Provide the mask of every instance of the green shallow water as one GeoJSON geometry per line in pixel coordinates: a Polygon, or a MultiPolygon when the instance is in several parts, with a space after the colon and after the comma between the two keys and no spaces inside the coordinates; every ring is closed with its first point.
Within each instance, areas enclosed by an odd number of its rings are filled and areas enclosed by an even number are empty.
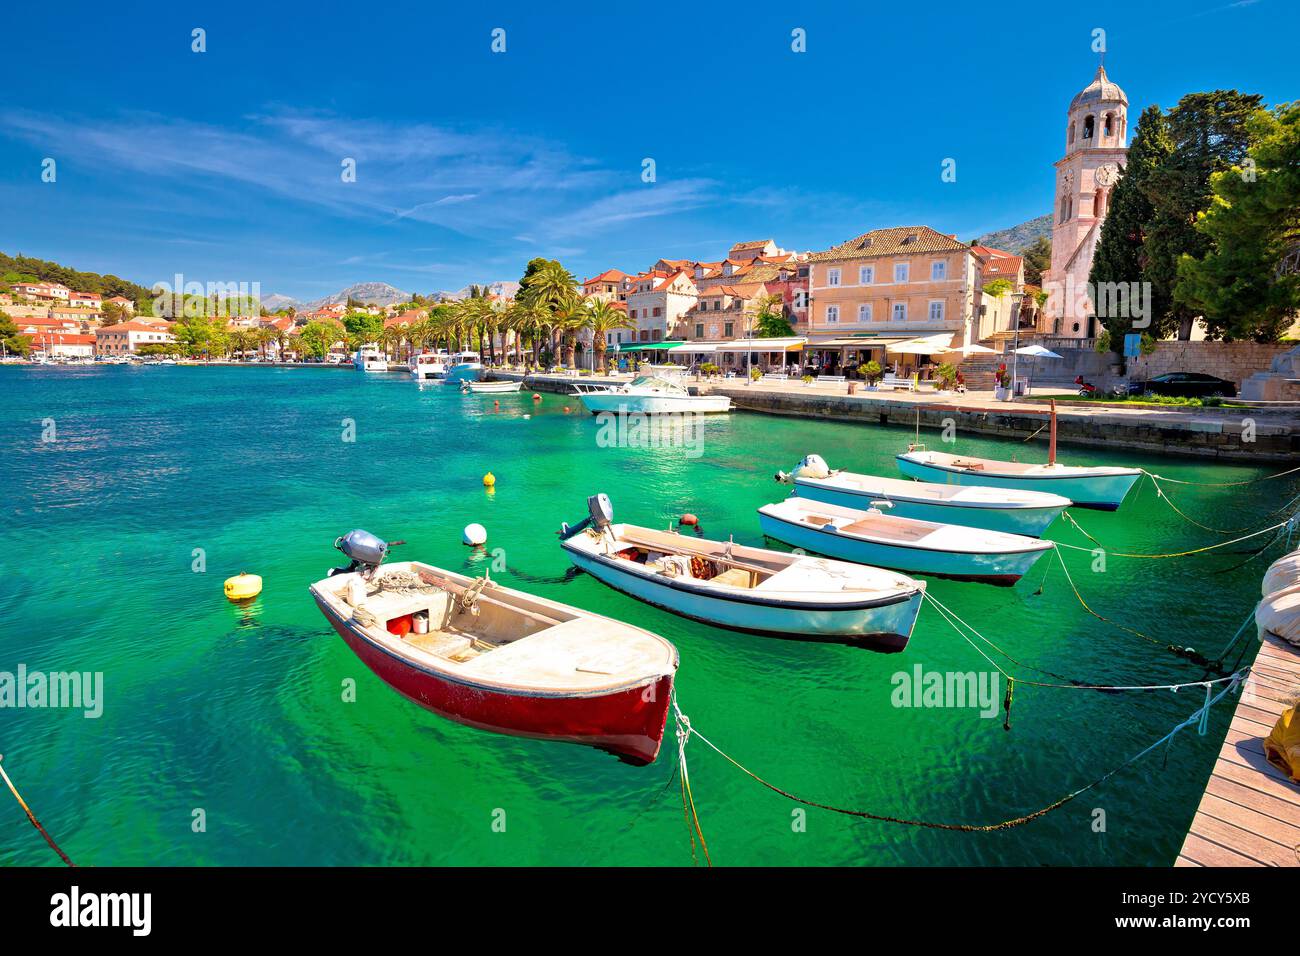
{"type": "MultiPolygon", "coordinates": [[[[409,543],[398,555],[474,572],[485,562],[460,544],[460,528],[477,520],[506,558],[500,581],[648,627],[680,648],[679,703],[702,733],[774,783],[824,803],[939,821],[990,823],[1038,808],[1090,780],[1165,733],[1204,700],[1199,691],[1137,695],[1017,688],[1011,731],[969,709],[894,708],[892,674],[910,669],[988,671],[987,663],[927,607],[905,652],[895,655],[719,631],[651,608],[581,575],[568,581],[554,529],[584,515],[586,494],[609,492],[619,518],[657,526],[694,511],[708,535],[761,544],[754,508],[782,495],[770,475],[814,451],[836,466],[890,475],[906,430],[736,414],[709,419],[698,459],[678,449],[598,448],[595,421],[563,410],[566,398],[475,397],[394,377],[315,370],[151,368],[44,369],[0,367],[0,477],[6,516],[0,531],[0,669],[103,671],[106,708],[98,720],[71,710],[0,709],[0,752],[29,803],[76,862],[95,865],[350,864],[692,864],[674,766],[671,723],[659,762],[637,769],[593,749],[491,735],[445,721],[399,698],[355,659],[320,616],[306,588],[339,558],[331,542],[354,526],[409,543]],[[264,576],[265,591],[249,609],[223,600],[222,579],[243,569],[264,576]],[[191,571],[194,548],[205,550],[207,573],[191,571]],[[54,419],[57,441],[41,442],[42,420],[54,419]],[[344,679],[356,679],[357,701],[342,701],[344,679]],[[343,419],[355,420],[356,442],[342,442],[343,419]],[[207,832],[191,831],[196,807],[206,814],[207,832]],[[492,495],[480,483],[489,469],[499,478],[492,495]]],[[[1193,732],[1065,807],[1020,829],[984,834],[918,830],[809,810],[802,828],[787,800],[763,789],[696,742],[688,749],[694,798],[717,865],[1170,864],[1175,857],[1226,729],[1230,706],[1219,706],[1204,738],[1193,732]],[[1105,810],[1106,832],[1094,832],[1095,809],[1105,810]]],[[[931,580],[931,592],[1021,661],[1101,683],[1196,680],[1202,672],[1149,644],[1087,616],[1056,568],[1036,596],[1043,563],[1014,589],[931,580]]],[[[1249,611],[1275,549],[1239,569],[1243,554],[1144,562],[1114,558],[1097,574],[1084,553],[1066,559],[1094,608],[1162,639],[1218,653],[1249,611]]],[[[1144,485],[1119,513],[1077,512],[1081,524],[1112,550],[1175,552],[1217,540],[1180,519],[1144,485]]],[[[1288,479],[1231,489],[1181,489],[1178,504],[1209,525],[1254,527],[1298,488],[1288,479]]],[[[1189,481],[1232,481],[1261,476],[1270,469],[1144,457],[1129,451],[1063,448],[1064,461],[1144,465],[1189,481]]],[[[0,864],[58,862],[7,796],[0,800],[0,864]]],[[[1045,447],[958,435],[960,452],[1041,461],[1045,447]]],[[[1047,537],[1085,545],[1076,531],[1058,521],[1047,537]]]]}

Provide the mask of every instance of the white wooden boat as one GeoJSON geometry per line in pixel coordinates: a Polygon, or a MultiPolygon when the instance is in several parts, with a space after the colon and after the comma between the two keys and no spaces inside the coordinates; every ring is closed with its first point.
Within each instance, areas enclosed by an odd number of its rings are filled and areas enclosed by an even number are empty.
{"type": "Polygon", "coordinates": [[[573,393],[591,413],[640,414],[723,413],[730,411],[730,397],[718,395],[692,395],[684,385],[659,375],[642,375],[622,385],[600,385],[592,383],[574,383],[573,393]]]}
{"type": "Polygon", "coordinates": [[[907,452],[896,456],[897,466],[904,474],[921,481],[1002,488],[1051,493],[1070,499],[1076,506],[1115,511],[1142,474],[1141,469],[1103,466],[1070,466],[1056,462],[1056,411],[1054,401],[1051,406],[1049,455],[1047,464],[1038,464],[996,460],[926,450],[923,445],[911,445],[907,452]]]}
{"type": "Polygon", "coordinates": [[[894,516],[1039,537],[1071,502],[1068,498],[1043,492],[968,485],[944,484],[876,476],[829,469],[819,455],[807,456],[790,474],[778,471],[777,480],[794,486],[798,497],[867,511],[877,499],[889,501],[894,516]]]}
{"type": "Polygon", "coordinates": [[[514,393],[519,392],[522,386],[522,381],[497,380],[499,381],[465,381],[464,386],[465,390],[476,394],[481,393],[491,394],[504,393],[514,393]]]}
{"type": "Polygon", "coordinates": [[[1077,506],[1105,510],[1116,510],[1143,472],[1137,468],[1070,466],[1052,462],[1037,464],[1003,461],[937,452],[917,448],[897,456],[896,460],[901,473],[923,481],[1053,493],[1068,498],[1077,506]]]}
{"type": "Polygon", "coordinates": [[[377,545],[371,555],[311,585],[311,593],[326,618],[362,662],[399,693],[426,709],[467,725],[506,734],[578,743],[610,751],[633,763],[651,763],[659,751],[679,656],[670,642],[648,631],[557,602],[415,561],[379,565],[387,551],[386,543],[356,530],[335,544],[351,557],[350,544],[377,545]]]}
{"type": "Polygon", "coordinates": [[[944,577],[1012,586],[1054,543],[1026,536],[892,516],[875,509],[864,511],[793,497],[758,508],[761,528],[770,537],[807,550],[845,560],[944,577]]]}
{"type": "Polygon", "coordinates": [[[612,524],[608,499],[602,494],[588,500],[592,516],[575,527],[563,526],[561,540],[573,563],[611,587],[683,616],[731,629],[797,638],[858,644],[882,650],[900,650],[908,643],[923,599],[924,584],[897,573],[815,557],[704,539],[627,524],[612,524]]]}

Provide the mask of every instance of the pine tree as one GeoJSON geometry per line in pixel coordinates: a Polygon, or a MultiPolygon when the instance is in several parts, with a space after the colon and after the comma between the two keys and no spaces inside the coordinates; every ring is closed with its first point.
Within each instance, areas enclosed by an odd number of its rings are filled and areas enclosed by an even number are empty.
{"type": "Polygon", "coordinates": [[[1250,120],[1250,134],[1256,139],[1245,162],[1212,177],[1213,201],[1208,211],[1198,219],[1196,230],[1213,245],[1200,259],[1185,255],[1179,262],[1176,295],[1185,308],[1203,312],[1208,337],[1275,342],[1300,308],[1300,270],[1284,267],[1284,261],[1300,254],[1300,102],[1281,107],[1274,113],[1261,110],[1250,120]]]}
{"type": "MultiPolygon", "coordinates": [[[[1146,108],[1139,118],[1123,171],[1113,191],[1094,256],[1089,281],[1095,290],[1105,283],[1132,283],[1144,281],[1147,262],[1144,246],[1154,213],[1149,196],[1156,171],[1167,161],[1172,151],[1167,121],[1159,106],[1153,105],[1146,108]]],[[[1112,350],[1122,352],[1124,335],[1132,331],[1132,316],[1102,316],[1101,321],[1108,331],[1112,350]]],[[[1156,338],[1165,337],[1172,329],[1167,298],[1163,303],[1153,302],[1151,327],[1147,330],[1156,338]]]]}
{"type": "Polygon", "coordinates": [[[1166,314],[1179,325],[1179,339],[1188,340],[1197,311],[1175,299],[1178,263],[1184,254],[1201,259],[1209,251],[1211,239],[1195,227],[1197,215],[1208,209],[1212,198],[1210,176],[1242,163],[1252,139],[1247,123],[1260,109],[1262,98],[1255,94],[1243,94],[1233,89],[1185,95],[1167,116],[1172,152],[1154,171],[1145,193],[1154,210],[1144,246],[1147,259],[1144,269],[1145,278],[1152,283],[1158,316],[1166,314]]]}

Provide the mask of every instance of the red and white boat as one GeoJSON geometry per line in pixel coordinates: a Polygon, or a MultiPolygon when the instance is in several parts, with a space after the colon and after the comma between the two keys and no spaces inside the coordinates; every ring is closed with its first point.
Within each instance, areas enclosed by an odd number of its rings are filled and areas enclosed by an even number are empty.
{"type": "Polygon", "coordinates": [[[314,599],[331,624],[361,661],[398,692],[424,708],[466,725],[506,734],[583,744],[608,751],[631,763],[646,764],[655,761],[662,739],[679,657],[673,644],[651,632],[550,600],[413,561],[382,564],[388,545],[365,532],[355,531],[335,542],[353,563],[310,586],[314,599]]]}

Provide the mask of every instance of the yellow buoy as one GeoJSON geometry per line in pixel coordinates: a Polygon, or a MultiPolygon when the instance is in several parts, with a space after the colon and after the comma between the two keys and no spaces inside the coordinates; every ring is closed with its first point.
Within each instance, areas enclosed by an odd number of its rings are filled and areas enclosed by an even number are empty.
{"type": "Polygon", "coordinates": [[[494,475],[490,472],[483,476],[482,482],[485,487],[494,487],[496,479],[494,475]]]}
{"type": "Polygon", "coordinates": [[[262,589],[262,580],[260,576],[241,572],[240,574],[227,579],[224,583],[224,593],[228,600],[235,601],[249,600],[259,595],[262,589]]]}

